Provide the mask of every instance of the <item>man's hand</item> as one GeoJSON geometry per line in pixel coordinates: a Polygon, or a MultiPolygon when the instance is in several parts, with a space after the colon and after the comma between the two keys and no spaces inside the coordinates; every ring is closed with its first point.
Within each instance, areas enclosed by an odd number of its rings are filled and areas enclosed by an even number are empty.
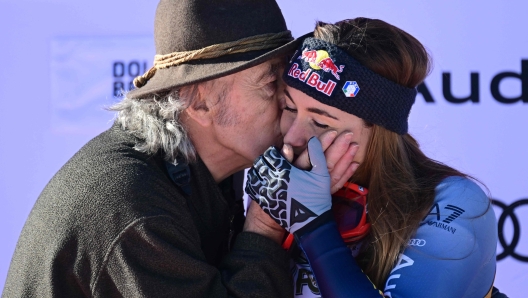
{"type": "MultiPolygon", "coordinates": [[[[357,143],[351,143],[353,133],[349,132],[344,132],[337,136],[337,131],[328,131],[321,135],[319,139],[322,145],[325,155],[327,165],[331,178],[331,193],[334,193],[343,187],[343,186],[354,173],[359,166],[358,162],[352,162],[359,147],[357,143]]],[[[293,163],[297,167],[303,169],[310,169],[311,166],[307,151],[305,149],[293,163]]],[[[282,151],[282,155],[290,162],[292,162],[294,155],[292,147],[288,144],[284,144],[282,151]]]]}
{"type": "Polygon", "coordinates": [[[255,201],[251,200],[250,205],[247,211],[246,218],[243,230],[247,232],[251,232],[256,233],[269,238],[281,245],[285,235],[285,230],[268,215],[265,213],[255,201]]]}

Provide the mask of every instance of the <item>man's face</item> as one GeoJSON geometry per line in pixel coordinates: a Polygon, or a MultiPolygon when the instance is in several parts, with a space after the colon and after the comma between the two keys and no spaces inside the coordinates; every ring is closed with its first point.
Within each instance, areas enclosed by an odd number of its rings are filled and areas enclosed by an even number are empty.
{"type": "Polygon", "coordinates": [[[218,103],[213,107],[215,129],[220,143],[229,150],[233,151],[247,166],[251,165],[255,158],[261,154],[271,145],[280,145],[282,141],[280,126],[279,90],[284,89],[278,84],[282,84],[280,77],[284,68],[285,60],[277,58],[248,69],[220,79],[209,86],[211,93],[217,95],[218,103]]]}

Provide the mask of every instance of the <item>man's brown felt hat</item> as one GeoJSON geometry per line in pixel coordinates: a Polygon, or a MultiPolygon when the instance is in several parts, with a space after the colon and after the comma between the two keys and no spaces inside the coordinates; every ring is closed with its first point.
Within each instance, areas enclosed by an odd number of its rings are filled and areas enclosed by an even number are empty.
{"type": "MultiPolygon", "coordinates": [[[[158,55],[165,55],[170,53],[197,50],[208,46],[230,42],[253,36],[287,31],[284,18],[275,0],[161,0],[157,8],[154,32],[156,51],[158,55]]],[[[285,55],[296,48],[298,41],[291,41],[277,48],[225,55],[217,58],[193,60],[179,65],[157,70],[153,77],[143,86],[127,93],[127,97],[137,99],[174,88],[213,79],[235,73],[254,66],[281,55],[285,55]]]]}

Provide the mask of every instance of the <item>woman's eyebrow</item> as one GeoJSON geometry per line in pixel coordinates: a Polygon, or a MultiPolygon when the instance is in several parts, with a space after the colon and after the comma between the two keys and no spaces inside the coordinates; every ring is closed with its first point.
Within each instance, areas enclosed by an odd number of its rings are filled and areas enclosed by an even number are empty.
{"type": "Polygon", "coordinates": [[[338,118],[334,116],[323,110],[316,108],[308,108],[307,110],[310,112],[314,113],[331,118],[336,120],[340,120],[338,118]]]}
{"type": "MultiPolygon", "coordinates": [[[[318,108],[308,108],[307,110],[310,112],[314,113],[331,118],[336,120],[340,120],[338,118],[323,110],[318,108]]],[[[291,102],[295,104],[295,103],[292,98],[288,91],[285,88],[284,92],[291,102]]]]}

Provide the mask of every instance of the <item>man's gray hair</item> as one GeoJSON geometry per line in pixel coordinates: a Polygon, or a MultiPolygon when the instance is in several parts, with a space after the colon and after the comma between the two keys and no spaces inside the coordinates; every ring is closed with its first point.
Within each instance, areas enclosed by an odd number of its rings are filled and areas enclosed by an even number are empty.
{"type": "Polygon", "coordinates": [[[177,158],[183,158],[187,161],[193,161],[196,157],[196,151],[189,138],[186,130],[182,125],[180,118],[183,111],[193,102],[195,95],[197,97],[196,86],[189,86],[183,97],[180,89],[174,89],[160,95],[152,95],[147,98],[141,99],[130,99],[125,96],[123,100],[108,109],[117,112],[116,121],[123,129],[139,139],[134,148],[141,152],[153,155],[161,150],[164,154],[164,159],[175,164],[177,158]]]}

